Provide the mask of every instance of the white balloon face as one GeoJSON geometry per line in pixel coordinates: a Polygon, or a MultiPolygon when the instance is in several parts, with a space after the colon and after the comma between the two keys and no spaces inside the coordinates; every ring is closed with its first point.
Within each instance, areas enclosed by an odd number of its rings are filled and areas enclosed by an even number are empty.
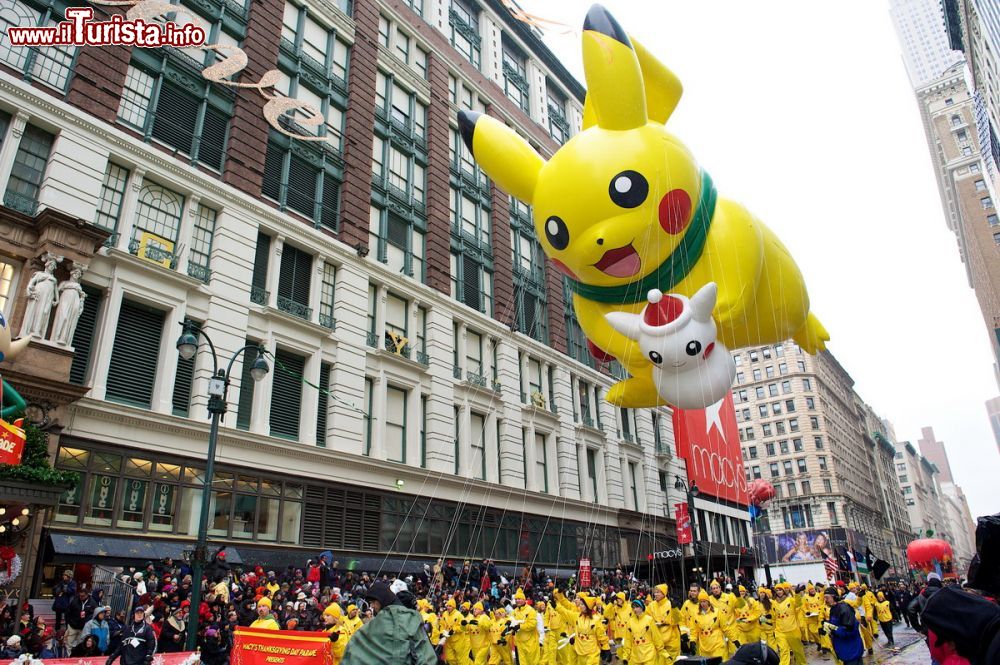
{"type": "Polygon", "coordinates": [[[686,371],[704,363],[709,355],[713,352],[716,338],[716,327],[713,321],[703,322],[688,317],[687,324],[674,331],[663,335],[643,334],[639,344],[645,356],[657,367],[669,371],[686,371]]]}

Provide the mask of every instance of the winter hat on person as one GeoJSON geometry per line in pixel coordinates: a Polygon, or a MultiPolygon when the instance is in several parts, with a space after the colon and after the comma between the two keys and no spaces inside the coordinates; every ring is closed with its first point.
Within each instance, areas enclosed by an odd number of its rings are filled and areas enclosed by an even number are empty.
{"type": "Polygon", "coordinates": [[[266,607],[270,609],[272,606],[272,602],[270,598],[266,596],[260,598],[257,603],[258,607],[266,607]]]}
{"type": "Polygon", "coordinates": [[[455,600],[453,599],[449,599],[445,604],[446,609],[451,610],[457,609],[457,605],[455,600]]]}
{"type": "Polygon", "coordinates": [[[305,600],[307,596],[306,595],[305,593],[300,591],[296,596],[296,600],[301,601],[305,600]]]}
{"type": "Polygon", "coordinates": [[[384,582],[379,581],[374,583],[364,599],[368,601],[374,600],[380,603],[383,608],[397,603],[396,595],[392,591],[384,582]]]}
{"type": "Polygon", "coordinates": [[[762,642],[744,644],[738,649],[731,659],[727,661],[727,665],[777,665],[781,662],[778,655],[773,649],[762,642]]]}
{"type": "Polygon", "coordinates": [[[932,572],[927,575],[927,579],[928,583],[932,581],[941,581],[941,577],[938,573],[934,572],[932,572]]]}
{"type": "Polygon", "coordinates": [[[655,587],[655,589],[660,591],[664,596],[668,596],[668,585],[666,584],[660,584],[655,587]]]}
{"type": "Polygon", "coordinates": [[[140,572],[136,572],[133,576],[133,579],[138,580],[142,580],[143,578],[143,574],[140,570],[140,572]]]}
{"type": "Polygon", "coordinates": [[[623,592],[619,592],[615,594],[615,598],[621,600],[626,600],[626,594],[623,592]]]}
{"type": "Polygon", "coordinates": [[[329,616],[338,617],[338,618],[342,616],[342,609],[338,603],[335,602],[330,604],[324,609],[323,614],[324,616],[329,615],[329,616]]]}
{"type": "Polygon", "coordinates": [[[471,609],[471,605],[472,604],[467,601],[466,601],[461,604],[461,608],[463,612],[467,612],[471,609]]]}
{"type": "Polygon", "coordinates": [[[578,594],[578,598],[583,601],[585,605],[590,611],[594,610],[597,604],[597,598],[585,593],[578,594]]]}
{"type": "Polygon", "coordinates": [[[712,580],[712,581],[709,587],[713,589],[718,588],[721,590],[721,584],[717,581],[719,580],[712,580]]]}
{"type": "Polygon", "coordinates": [[[517,600],[523,600],[527,599],[521,588],[518,588],[515,593],[514,595],[514,599],[517,600]]]}
{"type": "Polygon", "coordinates": [[[880,592],[877,593],[877,599],[881,602],[885,600],[884,593],[880,591],[880,592]]]}
{"type": "Polygon", "coordinates": [[[711,599],[710,598],[708,594],[703,590],[701,590],[698,594],[698,600],[699,602],[703,601],[707,601],[711,599]]]}
{"type": "Polygon", "coordinates": [[[15,648],[19,647],[21,642],[21,637],[18,635],[12,635],[7,639],[6,644],[8,647],[15,648]]]}
{"type": "Polygon", "coordinates": [[[347,606],[346,611],[349,613],[353,611],[357,611],[357,606],[353,604],[351,604],[347,606]]]}
{"type": "Polygon", "coordinates": [[[641,611],[645,611],[645,604],[642,600],[638,599],[636,599],[631,602],[632,607],[633,606],[639,607],[641,611]]]}
{"type": "Polygon", "coordinates": [[[748,591],[747,590],[745,586],[741,585],[738,586],[738,590],[740,593],[744,593],[748,591]]]}
{"type": "Polygon", "coordinates": [[[485,611],[485,609],[482,602],[477,602],[476,604],[472,606],[472,611],[478,610],[481,612],[485,611]]]}

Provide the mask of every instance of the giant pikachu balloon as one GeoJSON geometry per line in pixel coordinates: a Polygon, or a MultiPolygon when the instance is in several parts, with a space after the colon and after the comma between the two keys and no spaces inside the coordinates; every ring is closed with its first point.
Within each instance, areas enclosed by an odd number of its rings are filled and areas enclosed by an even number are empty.
{"type": "Polygon", "coordinates": [[[462,135],[477,162],[505,191],[532,205],[537,236],[554,266],[566,275],[574,292],[573,305],[594,356],[617,358],[632,376],[608,391],[608,402],[627,407],[646,407],[663,404],[652,379],[652,363],[636,343],[613,329],[604,316],[612,311],[641,312],[651,289],[691,296],[710,281],[719,285],[714,315],[720,340],[730,348],[775,343],[791,337],[810,354],[824,349],[829,335],[810,310],[803,278],[791,255],[774,233],[738,203],[717,196],[711,177],[699,167],[689,150],[664,127],[680,98],[682,87],[674,74],[628,36],[605,8],[595,4],[586,15],[582,42],[587,93],[582,130],[546,161],[509,127],[490,117],[463,110],[458,117],[462,135]]]}

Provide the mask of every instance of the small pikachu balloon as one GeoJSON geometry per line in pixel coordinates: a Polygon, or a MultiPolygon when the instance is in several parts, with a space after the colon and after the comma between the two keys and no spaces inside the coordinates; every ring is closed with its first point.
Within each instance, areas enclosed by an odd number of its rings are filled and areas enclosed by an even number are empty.
{"type": "Polygon", "coordinates": [[[12,360],[29,345],[30,338],[26,337],[12,342],[10,331],[6,320],[2,313],[0,313],[0,362],[7,360],[12,360]]]}
{"type": "Polygon", "coordinates": [[[608,391],[607,401],[625,407],[647,407],[667,403],[658,393],[653,380],[653,365],[636,342],[616,330],[605,317],[615,311],[637,314],[646,306],[646,294],[653,289],[691,297],[711,281],[719,286],[714,315],[720,341],[729,348],[776,343],[791,337],[810,354],[823,350],[830,336],[811,311],[804,281],[795,261],[776,235],[740,204],[718,196],[711,177],[698,165],[690,151],[664,127],[680,99],[682,87],[675,75],[628,35],[605,8],[595,4],[587,14],[583,29],[583,61],[588,89],[582,129],[546,162],[527,142],[497,119],[464,110],[458,116],[463,139],[484,171],[504,190],[532,206],[537,237],[554,267],[564,273],[574,293],[573,304],[592,354],[603,360],[617,358],[631,376],[608,391]]]}

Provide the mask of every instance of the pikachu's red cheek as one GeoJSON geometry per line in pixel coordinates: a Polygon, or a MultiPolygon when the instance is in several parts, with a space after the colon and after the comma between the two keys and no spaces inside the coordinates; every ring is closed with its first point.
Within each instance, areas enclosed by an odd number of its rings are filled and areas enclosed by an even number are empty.
{"type": "Polygon", "coordinates": [[[659,204],[659,222],[661,226],[667,233],[675,235],[683,231],[690,218],[692,205],[690,196],[682,189],[675,189],[666,193],[662,198],[659,204]]]}

